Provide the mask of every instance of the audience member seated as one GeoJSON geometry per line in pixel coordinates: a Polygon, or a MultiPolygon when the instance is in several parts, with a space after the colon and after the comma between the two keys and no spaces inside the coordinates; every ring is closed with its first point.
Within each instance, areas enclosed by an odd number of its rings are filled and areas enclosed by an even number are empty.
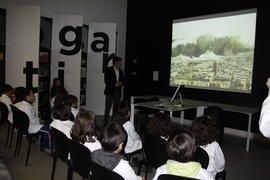
{"type": "Polygon", "coordinates": [[[114,118],[114,120],[118,123],[122,125],[127,133],[127,142],[124,151],[126,153],[131,153],[136,151],[140,149],[142,149],[142,142],[140,137],[135,130],[135,128],[133,124],[130,120],[130,116],[131,114],[130,109],[130,105],[129,103],[125,101],[121,101],[119,105],[117,114],[114,118]]]}
{"type": "Polygon", "coordinates": [[[12,104],[13,88],[8,84],[4,84],[1,88],[0,93],[1,97],[0,95],[0,102],[3,102],[7,107],[9,112],[8,113],[8,121],[11,123],[13,123],[13,116],[12,111],[10,107],[10,104],[12,104]]]}
{"type": "Polygon", "coordinates": [[[51,102],[51,107],[52,109],[55,104],[64,103],[66,98],[68,95],[68,93],[65,88],[58,88],[54,97],[52,98],[50,104],[51,102]]]}
{"type": "Polygon", "coordinates": [[[99,134],[95,126],[95,115],[93,112],[82,109],[81,109],[75,119],[74,124],[71,130],[71,137],[73,141],[83,144],[85,146],[92,152],[98,149],[101,149],[101,145],[99,139],[98,141],[99,134]]]}
{"type": "Polygon", "coordinates": [[[31,88],[30,88],[19,87],[15,88],[15,97],[16,97],[14,106],[15,106],[20,110],[24,112],[28,115],[29,119],[29,125],[28,132],[32,134],[32,133],[36,133],[40,130],[43,125],[41,124],[40,123],[39,119],[32,105],[35,101],[35,97],[31,88]]]}
{"type": "Polygon", "coordinates": [[[167,141],[168,137],[169,139],[169,134],[171,126],[171,119],[167,114],[163,113],[157,113],[152,117],[154,118],[150,118],[147,125],[147,133],[154,136],[157,136],[167,141]]]}
{"type": "Polygon", "coordinates": [[[72,121],[70,121],[71,110],[69,106],[63,103],[59,103],[61,104],[55,104],[52,110],[52,114],[53,120],[50,126],[64,133],[67,137],[71,139],[70,133],[71,129],[74,124],[74,122],[72,121]]]}
{"type": "Polygon", "coordinates": [[[112,170],[120,175],[126,180],[140,180],[145,178],[138,176],[137,176],[132,168],[129,163],[120,153],[123,150],[124,144],[126,141],[127,135],[123,127],[117,123],[113,122],[112,122],[105,126],[105,127],[102,134],[102,139],[101,141],[102,149],[92,152],[92,160],[100,165],[101,165],[111,170],[112,170]]]}
{"type": "Polygon", "coordinates": [[[209,172],[215,177],[217,173],[223,171],[225,166],[225,160],[224,155],[220,146],[218,142],[217,141],[218,137],[218,133],[215,124],[214,120],[210,118],[212,117],[206,116],[203,116],[196,118],[192,126],[192,131],[196,139],[197,145],[204,149],[207,153],[209,157],[209,164],[207,168],[208,173],[209,172]]]}
{"type": "Polygon", "coordinates": [[[154,177],[153,180],[157,180],[158,176],[162,174],[168,174],[192,178],[203,180],[214,180],[213,176],[208,172],[204,169],[203,169],[199,163],[191,161],[192,159],[193,153],[195,152],[196,146],[195,138],[191,132],[187,130],[183,129],[179,130],[176,130],[169,138],[167,144],[167,152],[170,159],[163,165],[158,168],[154,177]]]}
{"type": "Polygon", "coordinates": [[[74,119],[75,119],[79,111],[77,108],[78,104],[78,100],[76,96],[72,95],[67,95],[69,96],[66,96],[65,100],[65,104],[69,105],[71,108],[71,112],[74,117],[74,119]]]}
{"type": "Polygon", "coordinates": [[[62,82],[59,78],[54,78],[52,88],[51,86],[50,96],[51,94],[51,99],[55,97],[56,94],[59,89],[65,89],[62,82]]]}

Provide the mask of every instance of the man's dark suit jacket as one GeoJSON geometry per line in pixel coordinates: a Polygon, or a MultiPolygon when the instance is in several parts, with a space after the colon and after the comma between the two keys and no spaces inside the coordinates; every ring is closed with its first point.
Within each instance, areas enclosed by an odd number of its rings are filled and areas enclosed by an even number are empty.
{"type": "MultiPolygon", "coordinates": [[[[115,90],[118,90],[120,95],[121,91],[119,90],[122,88],[118,88],[114,85],[117,83],[116,74],[113,66],[111,66],[109,67],[105,70],[104,77],[105,84],[106,86],[104,92],[105,95],[112,96],[114,94],[115,90]]],[[[118,83],[120,80],[123,84],[124,79],[123,70],[121,69],[119,69],[119,78],[118,83]]]]}

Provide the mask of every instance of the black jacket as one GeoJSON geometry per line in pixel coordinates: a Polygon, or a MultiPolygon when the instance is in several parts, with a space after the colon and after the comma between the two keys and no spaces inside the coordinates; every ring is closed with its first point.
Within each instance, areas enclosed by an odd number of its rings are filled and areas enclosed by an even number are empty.
{"type": "MultiPolygon", "coordinates": [[[[104,76],[105,86],[106,86],[104,92],[105,95],[109,95],[110,96],[114,94],[115,90],[118,90],[120,95],[121,91],[121,89],[119,86],[118,88],[114,85],[117,83],[116,74],[113,66],[111,66],[109,67],[105,70],[104,76]]],[[[124,82],[124,77],[123,70],[121,69],[119,69],[119,78],[118,82],[120,82],[120,80],[123,84],[124,83],[123,80],[124,82]]]]}

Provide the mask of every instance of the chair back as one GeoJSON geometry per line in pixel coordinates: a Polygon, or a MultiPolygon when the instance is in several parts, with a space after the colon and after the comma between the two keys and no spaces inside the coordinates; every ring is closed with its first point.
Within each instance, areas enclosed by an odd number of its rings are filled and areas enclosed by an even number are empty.
{"type": "Polygon", "coordinates": [[[108,180],[106,179],[115,180],[124,180],[124,178],[122,176],[111,170],[96,163],[92,161],[91,160],[92,172],[92,176],[91,174],[92,179],[97,180],[108,180]]]}
{"type": "Polygon", "coordinates": [[[163,174],[157,177],[159,178],[156,180],[200,180],[198,179],[190,178],[186,177],[178,176],[167,174],[163,174]]]}
{"type": "Polygon", "coordinates": [[[0,124],[1,124],[7,121],[8,117],[8,112],[9,114],[7,106],[2,102],[0,102],[0,124]]]}
{"type": "Polygon", "coordinates": [[[89,149],[83,145],[73,141],[69,139],[70,158],[71,159],[72,169],[78,173],[83,177],[87,177],[90,175],[91,167],[91,153],[89,149]]]}
{"type": "Polygon", "coordinates": [[[54,150],[54,155],[55,155],[61,159],[62,160],[66,162],[68,158],[69,150],[69,140],[67,136],[65,134],[58,130],[54,128],[52,128],[53,136],[53,140],[55,149],[54,150]]]}
{"type": "Polygon", "coordinates": [[[147,133],[143,139],[143,147],[146,157],[146,163],[156,168],[157,168],[162,165],[165,164],[168,159],[168,157],[166,149],[166,140],[156,136],[148,134],[147,133]]]}
{"type": "Polygon", "coordinates": [[[24,112],[18,109],[16,106],[10,105],[13,115],[13,126],[18,129],[22,131],[22,133],[28,133],[29,123],[29,119],[28,115],[24,112]]]}
{"type": "Polygon", "coordinates": [[[202,148],[198,146],[196,149],[196,150],[193,155],[193,161],[198,162],[201,164],[202,168],[207,169],[209,162],[209,157],[207,152],[202,148]]]}
{"type": "Polygon", "coordinates": [[[209,116],[215,121],[217,129],[218,129],[218,140],[219,144],[222,144],[223,143],[224,129],[224,121],[223,114],[224,112],[222,108],[218,106],[210,106],[206,108],[204,112],[204,115],[208,115],[209,116]]]}

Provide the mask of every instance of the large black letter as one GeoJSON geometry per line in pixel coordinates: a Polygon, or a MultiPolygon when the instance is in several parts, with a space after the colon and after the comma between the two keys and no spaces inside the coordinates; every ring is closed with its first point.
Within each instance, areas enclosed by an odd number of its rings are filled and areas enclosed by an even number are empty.
{"type": "Polygon", "coordinates": [[[103,51],[104,52],[108,52],[109,50],[109,38],[107,34],[102,32],[98,32],[94,33],[94,38],[99,37],[103,38],[103,40],[96,40],[91,43],[91,49],[95,52],[99,52],[103,51]],[[98,44],[102,44],[104,46],[100,48],[99,49],[98,44]]]}
{"type": "Polygon", "coordinates": [[[59,34],[59,39],[62,44],[67,47],[71,47],[71,46],[75,45],[74,49],[70,50],[62,49],[61,47],[60,53],[66,55],[73,55],[77,54],[80,50],[81,49],[82,33],[82,27],[79,27],[81,26],[75,28],[72,26],[66,26],[62,28],[59,34]],[[66,36],[66,33],[70,31],[75,33],[75,39],[72,41],[68,41],[65,36],[66,36]]]}

